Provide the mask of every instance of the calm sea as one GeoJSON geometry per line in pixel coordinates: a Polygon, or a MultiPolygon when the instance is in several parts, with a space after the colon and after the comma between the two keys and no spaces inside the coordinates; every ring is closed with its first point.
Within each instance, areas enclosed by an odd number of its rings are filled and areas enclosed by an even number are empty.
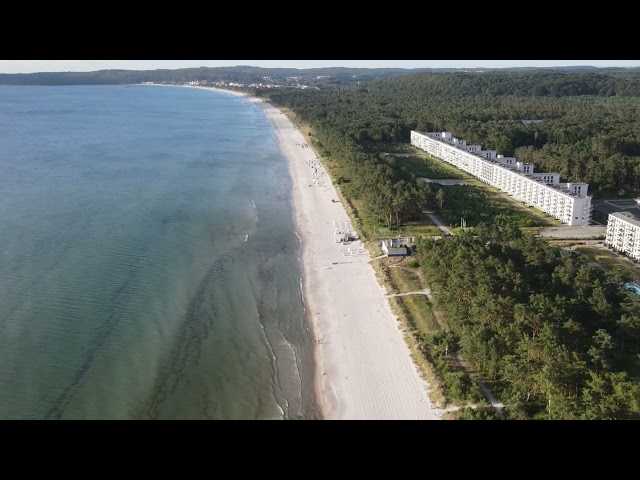
{"type": "Polygon", "coordinates": [[[316,418],[313,397],[312,337],[305,324],[300,284],[299,247],[292,214],[290,177],[271,124],[258,107],[236,97],[197,89],[139,86],[0,87],[0,419],[280,419],[316,418]]]}

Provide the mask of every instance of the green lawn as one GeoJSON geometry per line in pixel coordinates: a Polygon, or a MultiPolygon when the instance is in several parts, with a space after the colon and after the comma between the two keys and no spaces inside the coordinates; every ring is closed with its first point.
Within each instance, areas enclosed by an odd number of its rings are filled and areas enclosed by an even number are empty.
{"type": "Polygon", "coordinates": [[[439,332],[440,328],[435,319],[432,309],[432,307],[426,296],[422,295],[412,295],[410,296],[396,297],[397,302],[404,305],[411,314],[415,327],[423,334],[432,336],[439,332]]]}
{"type": "Polygon", "coordinates": [[[572,249],[582,252],[587,258],[588,262],[595,262],[599,264],[603,270],[608,271],[614,266],[619,266],[625,268],[633,274],[636,282],[640,282],[640,266],[629,259],[606,248],[602,248],[588,245],[576,245],[572,249]]]}

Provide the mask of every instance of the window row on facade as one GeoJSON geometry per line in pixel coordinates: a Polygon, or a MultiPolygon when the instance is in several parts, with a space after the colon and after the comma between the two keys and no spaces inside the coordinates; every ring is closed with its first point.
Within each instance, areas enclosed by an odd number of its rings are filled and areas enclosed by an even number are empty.
{"type": "Polygon", "coordinates": [[[521,162],[512,157],[505,157],[492,150],[484,150],[478,145],[467,145],[465,140],[452,137],[451,132],[423,132],[411,131],[411,144],[474,176],[487,184],[497,187],[525,204],[535,207],[569,225],[589,225],[591,215],[591,197],[587,195],[588,184],[579,182],[560,183],[560,175],[556,173],[534,173],[534,168],[532,164],[521,162]]]}
{"type": "Polygon", "coordinates": [[[635,259],[640,259],[640,221],[635,219],[625,212],[610,213],[608,219],[605,244],[622,253],[624,253],[635,259]]]}

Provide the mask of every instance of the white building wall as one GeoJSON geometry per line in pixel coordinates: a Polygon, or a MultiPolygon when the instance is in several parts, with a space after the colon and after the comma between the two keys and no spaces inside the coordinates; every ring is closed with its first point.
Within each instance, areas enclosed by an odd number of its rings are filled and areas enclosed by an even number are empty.
{"type": "Polygon", "coordinates": [[[571,183],[562,184],[569,190],[578,195],[586,195],[587,190],[588,188],[588,184],[579,182],[569,182],[571,183]]]}
{"type": "Polygon", "coordinates": [[[512,167],[516,164],[516,159],[513,157],[505,157],[502,155],[497,155],[496,158],[497,162],[501,164],[506,165],[512,167]]]}
{"type": "Polygon", "coordinates": [[[587,196],[588,184],[578,183],[560,184],[558,173],[533,173],[533,165],[519,162],[512,164],[513,158],[496,155],[496,151],[481,151],[481,146],[469,145],[458,147],[459,139],[455,139],[455,145],[450,132],[433,132],[423,133],[411,131],[411,144],[439,158],[472,175],[486,183],[497,187],[526,204],[535,207],[569,225],[589,225],[591,213],[591,197],[587,196]],[[479,155],[470,151],[472,147],[478,147],[479,155]],[[481,157],[482,153],[495,159],[481,157]],[[526,170],[521,173],[518,169],[526,170]]]}
{"type": "Polygon", "coordinates": [[[528,163],[520,162],[516,162],[515,168],[519,171],[528,174],[530,174],[534,172],[534,167],[532,164],[528,163]]]}
{"type": "Polygon", "coordinates": [[[618,212],[618,213],[609,214],[608,219],[605,243],[618,251],[623,252],[636,259],[640,259],[640,221],[636,220],[618,212]]]}

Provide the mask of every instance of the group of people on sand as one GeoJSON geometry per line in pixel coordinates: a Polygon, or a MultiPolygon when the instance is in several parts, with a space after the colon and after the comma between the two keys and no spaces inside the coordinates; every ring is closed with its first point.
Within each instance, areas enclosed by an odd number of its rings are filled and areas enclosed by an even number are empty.
{"type": "Polygon", "coordinates": [[[307,164],[310,166],[313,171],[312,175],[314,180],[313,180],[316,185],[322,187],[326,187],[325,177],[325,173],[319,160],[317,156],[311,160],[307,160],[307,164]]]}
{"type": "Polygon", "coordinates": [[[303,148],[309,148],[309,145],[305,143],[304,144],[302,143],[296,143],[297,146],[301,146],[303,148]]]}

